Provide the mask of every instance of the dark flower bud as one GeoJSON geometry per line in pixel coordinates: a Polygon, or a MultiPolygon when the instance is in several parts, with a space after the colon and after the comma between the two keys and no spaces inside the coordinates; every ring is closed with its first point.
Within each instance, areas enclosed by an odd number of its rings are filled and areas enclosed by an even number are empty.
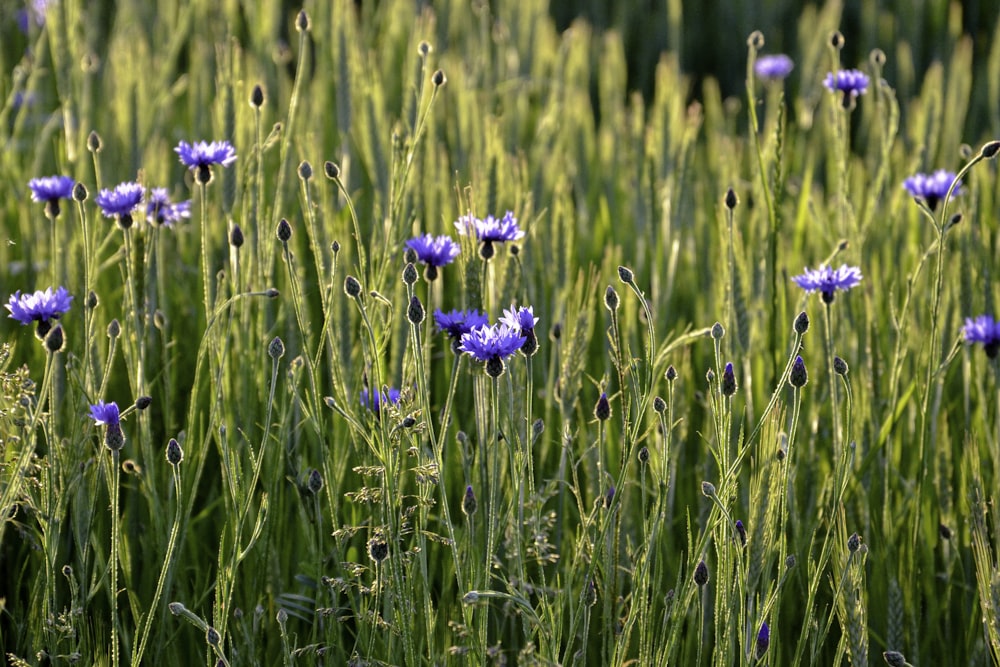
{"type": "Polygon", "coordinates": [[[857,552],[861,545],[861,540],[860,536],[856,533],[852,533],[852,535],[848,538],[847,545],[849,552],[852,553],[857,552]]]}
{"type": "Polygon", "coordinates": [[[407,313],[407,317],[411,324],[418,325],[424,321],[425,317],[425,310],[419,298],[415,295],[411,297],[411,298],[407,313]]]}
{"type": "Polygon", "coordinates": [[[509,244],[509,251],[513,257],[518,257],[520,253],[520,246],[516,244],[509,244]]]}
{"type": "Polygon", "coordinates": [[[113,319],[109,324],[107,328],[107,334],[109,338],[114,339],[120,335],[121,331],[121,325],[117,319],[113,319]]]}
{"type": "Polygon", "coordinates": [[[331,252],[336,256],[340,252],[341,248],[339,241],[335,240],[331,243],[331,252]]]}
{"type": "Polygon", "coordinates": [[[948,526],[943,523],[939,524],[939,535],[942,539],[946,540],[950,540],[953,535],[953,531],[948,526]]]}
{"type": "Polygon", "coordinates": [[[244,235],[241,228],[238,224],[234,224],[230,232],[230,236],[229,240],[232,247],[239,249],[244,245],[244,235]]]}
{"type": "Polygon", "coordinates": [[[608,420],[611,415],[611,407],[606,394],[603,391],[595,405],[594,412],[595,418],[602,422],[608,420]]]}
{"type": "Polygon", "coordinates": [[[991,159],[996,156],[999,151],[1000,153],[1000,141],[996,140],[989,142],[982,147],[980,151],[981,156],[986,159],[991,159]]]}
{"type": "Polygon", "coordinates": [[[800,388],[807,383],[808,377],[807,371],[804,362],[800,356],[797,356],[792,365],[789,376],[789,384],[793,387],[800,388]]]}
{"type": "MultiPolygon", "coordinates": [[[[99,299],[96,293],[92,289],[88,294],[86,299],[85,306],[90,309],[95,309],[99,304],[99,299]]],[[[155,313],[154,315],[154,324],[155,322],[155,313]]]]}
{"type": "Polygon", "coordinates": [[[479,255],[484,261],[488,261],[495,256],[495,248],[493,242],[489,240],[485,240],[480,244],[479,251],[479,255]]]}
{"type": "Polygon", "coordinates": [[[736,393],[737,389],[737,383],[732,362],[726,364],[722,377],[721,390],[723,395],[729,397],[736,393]]]}
{"type": "Polygon", "coordinates": [[[607,308],[613,313],[617,310],[620,304],[619,296],[613,286],[609,285],[606,290],[604,301],[607,308]]]}
{"type": "Polygon", "coordinates": [[[283,243],[287,243],[290,239],[292,234],[292,229],[289,222],[284,218],[280,219],[276,229],[277,238],[283,243]]]}
{"type": "Polygon", "coordinates": [[[461,510],[466,516],[471,517],[476,513],[478,506],[477,500],[471,485],[467,485],[461,506],[461,510]]]}
{"type": "Polygon", "coordinates": [[[166,453],[166,459],[170,464],[175,466],[180,464],[183,459],[183,451],[181,446],[177,440],[172,438],[167,442],[166,453]]]}
{"type": "Polygon", "coordinates": [[[280,294],[279,290],[275,288],[269,288],[265,291],[265,295],[269,298],[277,298],[280,294]]]}
{"type": "Polygon", "coordinates": [[[323,487],[323,480],[320,472],[316,469],[312,469],[309,474],[307,484],[308,490],[315,495],[321,491],[323,487]]]}
{"type": "Polygon", "coordinates": [[[961,213],[956,213],[951,216],[949,220],[945,226],[945,230],[950,229],[958,225],[962,221],[963,217],[961,213]]]}
{"type": "Polygon", "coordinates": [[[280,337],[276,336],[269,343],[267,350],[269,357],[276,360],[282,357],[285,352],[285,346],[280,337]]]}
{"type": "Polygon", "coordinates": [[[433,49],[430,43],[425,40],[421,40],[418,46],[418,53],[421,58],[425,57],[431,53],[433,49]]]}
{"type": "Polygon", "coordinates": [[[388,555],[388,545],[384,539],[380,536],[375,536],[368,541],[368,552],[370,557],[376,564],[380,563],[386,559],[388,555]]]}
{"type": "Polygon", "coordinates": [[[443,70],[439,69],[433,73],[432,78],[432,82],[435,87],[439,87],[443,85],[448,81],[443,70]]]}
{"type": "Polygon", "coordinates": [[[808,331],[810,323],[807,313],[803,311],[796,316],[793,326],[795,332],[800,335],[804,334],[808,331]]]}
{"type": "Polygon", "coordinates": [[[552,326],[550,330],[550,337],[553,341],[557,341],[561,339],[562,326],[560,322],[555,322],[552,326]]]}
{"type": "Polygon", "coordinates": [[[849,370],[848,364],[843,359],[838,356],[835,356],[833,362],[833,369],[838,375],[845,376],[848,374],[849,370]]]}
{"type": "Polygon", "coordinates": [[[418,273],[413,263],[408,261],[404,268],[402,275],[403,282],[408,285],[413,285],[418,279],[418,273]]]}
{"type": "Polygon", "coordinates": [[[201,185],[206,186],[213,181],[213,175],[210,164],[202,164],[196,166],[195,173],[195,181],[201,185]]]}
{"type": "Polygon", "coordinates": [[[65,341],[65,337],[63,329],[61,325],[57,324],[44,336],[44,344],[47,350],[52,353],[57,353],[63,349],[65,341]]]}
{"type": "Polygon", "coordinates": [[[755,644],[755,656],[758,661],[762,660],[768,649],[769,645],[770,630],[766,622],[762,622],[758,632],[755,644]]]}
{"type": "Polygon", "coordinates": [[[287,623],[288,617],[288,611],[280,607],[276,615],[276,620],[279,625],[283,626],[287,623]]]}
{"type": "Polygon", "coordinates": [[[73,199],[78,202],[83,202],[87,200],[88,196],[88,191],[85,185],[79,182],[74,185],[73,192],[73,199]]]}
{"type": "Polygon", "coordinates": [[[616,492],[616,488],[612,484],[608,489],[604,497],[604,504],[605,508],[610,508],[613,503],[616,492]]]}
{"type": "Polygon", "coordinates": [[[585,595],[585,604],[589,607],[593,607],[596,603],[598,598],[596,586],[592,579],[588,579],[585,595]]]}
{"type": "Polygon", "coordinates": [[[711,337],[715,340],[719,340],[723,338],[725,334],[725,330],[722,324],[717,322],[711,327],[711,337]]]}
{"type": "Polygon", "coordinates": [[[209,626],[206,633],[206,640],[209,645],[213,646],[217,646],[221,641],[221,636],[219,632],[213,627],[209,626]]]}
{"type": "Polygon", "coordinates": [[[665,377],[669,382],[673,382],[677,377],[677,371],[673,365],[669,365],[665,373],[665,377]]]}
{"type": "Polygon", "coordinates": [[[624,266],[618,266],[618,272],[619,278],[623,283],[628,284],[634,284],[634,274],[632,270],[624,266]]]}
{"type": "Polygon", "coordinates": [[[785,560],[785,565],[787,571],[795,567],[796,563],[796,558],[794,554],[789,554],[785,560]]]}
{"type": "Polygon", "coordinates": [[[703,481],[701,484],[701,491],[705,496],[710,498],[716,496],[716,490],[715,486],[711,483],[707,481],[703,481]]]}
{"type": "Polygon", "coordinates": [[[699,561],[694,571],[693,578],[695,584],[701,587],[708,583],[709,579],[709,570],[707,565],[703,559],[699,561]]]}
{"type": "Polygon", "coordinates": [[[313,175],[313,169],[311,165],[308,161],[304,160],[298,165],[298,175],[301,180],[306,181],[310,180],[313,175]]]}
{"type": "Polygon", "coordinates": [[[738,204],[738,198],[736,194],[732,188],[728,188],[724,201],[727,208],[731,210],[735,209],[738,204]]]}
{"type": "Polygon", "coordinates": [[[87,149],[92,153],[99,153],[102,149],[102,141],[99,135],[96,131],[92,131],[88,136],[87,143],[87,149]]]}
{"type": "Polygon", "coordinates": [[[529,357],[533,356],[538,350],[538,340],[533,328],[531,329],[522,329],[522,334],[525,338],[525,341],[520,349],[521,352],[524,356],[529,357]]]}
{"type": "Polygon", "coordinates": [[[125,442],[125,438],[119,422],[111,422],[107,424],[105,434],[105,446],[113,452],[117,452],[121,450],[125,442]]]}
{"type": "Polygon", "coordinates": [[[361,284],[354,276],[348,275],[345,279],[344,289],[346,294],[350,297],[355,298],[359,297],[361,293],[361,284]]]}
{"type": "Polygon", "coordinates": [[[134,405],[137,410],[142,411],[146,409],[151,405],[153,400],[151,396],[139,396],[135,401],[134,405]]]}
{"type": "Polygon", "coordinates": [[[133,217],[131,213],[123,213],[115,217],[116,219],[117,225],[120,229],[125,230],[129,229],[133,226],[134,222],[133,217]]]}
{"type": "Polygon", "coordinates": [[[883,653],[883,658],[889,667],[907,667],[907,663],[903,654],[897,651],[888,650],[883,653]]]}
{"type": "Polygon", "coordinates": [[[706,373],[706,378],[707,382],[711,385],[715,380],[716,376],[714,370],[710,369],[708,369],[706,373]]]}
{"type": "Polygon", "coordinates": [[[544,422],[542,418],[536,418],[532,424],[532,441],[537,440],[541,435],[544,431],[544,422]]]}
{"type": "Polygon", "coordinates": [[[331,180],[335,180],[339,179],[340,175],[340,170],[339,166],[335,163],[331,161],[326,161],[324,164],[324,172],[327,178],[331,180]]]}
{"type": "Polygon", "coordinates": [[[638,461],[644,465],[648,462],[650,457],[650,453],[647,447],[643,446],[638,453],[638,461]]]}
{"type": "Polygon", "coordinates": [[[661,414],[665,412],[667,405],[663,398],[659,396],[655,396],[653,400],[653,409],[657,414],[661,414]]]}
{"type": "Polygon", "coordinates": [[[295,27],[298,32],[306,32],[310,30],[310,20],[307,13],[304,9],[299,12],[296,20],[295,27]]]}
{"type": "Polygon", "coordinates": [[[261,84],[256,84],[252,90],[250,98],[250,102],[251,106],[258,109],[263,106],[265,98],[261,84]]]}
{"type": "Polygon", "coordinates": [[[747,540],[747,536],[746,529],[741,519],[735,522],[735,527],[741,546],[746,546],[747,540]]]}
{"type": "Polygon", "coordinates": [[[845,40],[843,34],[836,30],[831,33],[829,40],[830,45],[837,50],[841,50],[845,44],[845,40]]]}

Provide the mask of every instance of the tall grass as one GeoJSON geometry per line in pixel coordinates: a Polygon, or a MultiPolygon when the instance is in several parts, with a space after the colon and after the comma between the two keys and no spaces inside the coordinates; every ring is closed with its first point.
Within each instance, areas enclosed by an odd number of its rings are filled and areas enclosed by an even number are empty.
{"type": "MultiPolygon", "coordinates": [[[[9,193],[0,206],[2,295],[64,285],[75,299],[60,322],[66,345],[41,342],[9,318],[2,326],[0,418],[0,645],[10,664],[293,664],[867,664],[887,650],[915,664],[986,664],[1000,660],[1000,541],[995,503],[1000,461],[1000,366],[961,338],[962,319],[996,311],[998,178],[986,147],[1000,127],[973,110],[1000,108],[1000,88],[972,83],[1000,71],[1000,40],[984,53],[933,8],[894,43],[854,44],[834,1],[782,27],[797,68],[785,83],[757,81],[751,67],[770,35],[714,35],[746,45],[746,95],[724,98],[716,78],[702,79],[696,99],[676,49],[660,55],[647,97],[630,91],[624,38],[581,21],[558,33],[546,2],[318,3],[290,12],[273,3],[122,3],[94,8],[63,0],[23,34],[4,27],[0,173],[9,193]],[[436,330],[434,310],[483,308],[493,322],[512,304],[534,308],[538,353],[513,355],[496,378],[436,330]],[[120,229],[93,204],[99,190],[130,179],[192,201],[189,221],[120,229]],[[527,235],[488,258],[451,224],[462,215],[501,215],[510,209],[527,235]],[[463,250],[433,281],[407,268],[404,241],[422,233],[451,234],[463,250]],[[861,267],[862,284],[826,303],[790,282],[803,267],[835,262],[861,267]],[[180,140],[231,140],[239,159],[202,184],[176,160],[180,140]],[[939,168],[961,171],[963,190],[933,210],[901,189],[904,177],[939,168]],[[59,172],[84,184],[55,220],[28,197],[27,180],[59,172]],[[826,72],[857,66],[873,75],[869,92],[847,108],[821,85],[826,72]],[[101,399],[122,406],[125,448],[112,453],[87,411],[101,399]],[[828,39],[837,29],[868,61],[847,63],[828,39]],[[939,59],[914,72],[907,52],[929,49],[927,24],[939,59]],[[400,401],[371,404],[387,388],[400,389],[400,401]]],[[[669,2],[667,33],[679,41],[682,31],[682,3],[669,2]]]]}

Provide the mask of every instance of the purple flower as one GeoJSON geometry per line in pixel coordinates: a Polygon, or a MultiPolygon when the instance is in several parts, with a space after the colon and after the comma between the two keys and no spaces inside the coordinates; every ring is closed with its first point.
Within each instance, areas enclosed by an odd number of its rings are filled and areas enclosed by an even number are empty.
{"type": "Polygon", "coordinates": [[[525,234],[519,227],[516,219],[511,211],[507,211],[503,218],[497,219],[491,215],[484,219],[476,218],[470,215],[462,216],[454,223],[459,234],[466,235],[471,231],[481,243],[480,256],[485,260],[489,260],[494,254],[493,244],[514,241],[523,238],[525,234]]]}
{"type": "Polygon", "coordinates": [[[755,655],[757,660],[761,660],[769,648],[770,632],[769,627],[766,622],[762,622],[756,638],[755,647],[755,655]]]}
{"type": "Polygon", "coordinates": [[[146,218],[149,223],[155,223],[168,226],[190,217],[190,200],[174,203],[170,201],[166,188],[154,188],[150,190],[146,208],[146,218]]]}
{"type": "Polygon", "coordinates": [[[44,202],[46,206],[46,214],[53,218],[58,217],[60,211],[59,199],[71,199],[75,183],[74,179],[68,176],[51,176],[31,179],[28,184],[31,191],[31,199],[36,202],[44,202]]]}
{"type": "Polygon", "coordinates": [[[31,21],[38,27],[44,27],[46,19],[46,12],[49,6],[56,4],[56,0],[30,0],[27,5],[27,9],[21,9],[16,12],[16,18],[18,27],[22,33],[28,34],[31,21]]]}
{"type": "Polygon", "coordinates": [[[805,273],[791,278],[797,285],[808,292],[820,291],[824,303],[832,303],[835,290],[847,291],[861,282],[862,275],[858,267],[850,267],[845,264],[835,270],[825,265],[816,270],[805,269],[805,273]]]}
{"type": "Polygon", "coordinates": [[[362,406],[372,411],[377,415],[379,414],[381,405],[388,403],[393,404],[398,404],[400,397],[400,390],[393,388],[389,388],[383,392],[379,392],[377,389],[370,392],[367,388],[361,391],[360,396],[360,402],[362,406]]]}
{"type": "Polygon", "coordinates": [[[102,399],[98,403],[90,406],[90,417],[94,419],[96,425],[106,425],[111,426],[120,424],[120,412],[116,402],[105,403],[102,399]]]}
{"type": "Polygon", "coordinates": [[[832,92],[840,92],[843,97],[843,105],[847,109],[856,97],[866,93],[870,80],[866,74],[856,69],[851,69],[828,73],[823,84],[832,92]]]}
{"type": "Polygon", "coordinates": [[[488,316],[475,309],[467,311],[452,310],[446,314],[438,308],[433,315],[436,324],[440,331],[445,332],[452,340],[460,341],[463,335],[470,332],[474,328],[488,325],[488,316]]]}
{"type": "Polygon", "coordinates": [[[985,314],[974,318],[966,318],[965,325],[962,330],[963,336],[967,344],[982,343],[987,356],[992,359],[997,357],[998,352],[1000,352],[1000,321],[995,321],[992,315],[985,314]]]}
{"type": "Polygon", "coordinates": [[[504,359],[518,351],[526,341],[525,337],[521,335],[517,329],[511,327],[507,324],[503,323],[491,327],[483,325],[474,328],[469,332],[462,335],[460,344],[458,349],[471,355],[475,360],[486,363],[486,372],[493,377],[499,377],[504,368],[504,359]]]}
{"type": "Polygon", "coordinates": [[[175,149],[179,156],[181,162],[191,170],[196,172],[196,180],[203,185],[208,184],[212,178],[211,166],[217,164],[228,168],[237,158],[235,148],[227,141],[214,141],[210,143],[201,141],[190,144],[182,140],[175,149]]]}
{"type": "Polygon", "coordinates": [[[97,196],[95,201],[101,209],[104,216],[108,218],[116,218],[122,228],[129,228],[132,223],[132,213],[141,203],[145,190],[141,184],[133,182],[126,182],[118,185],[112,190],[102,189],[97,196]]]}
{"type": "Polygon", "coordinates": [[[765,55],[760,57],[756,60],[754,68],[756,75],[764,79],[776,81],[785,79],[790,74],[794,67],[794,64],[790,57],[784,54],[777,54],[773,55],[765,55]]]}
{"type": "Polygon", "coordinates": [[[450,263],[460,254],[460,246],[447,235],[435,236],[426,234],[409,240],[405,245],[416,253],[418,260],[428,266],[424,274],[429,281],[436,279],[438,273],[437,269],[450,263]]]}
{"type": "Polygon", "coordinates": [[[20,290],[11,295],[9,301],[5,306],[10,312],[9,317],[27,325],[33,322],[37,322],[37,333],[40,338],[44,338],[52,326],[49,320],[56,319],[69,310],[73,298],[64,287],[60,287],[54,292],[50,286],[44,292],[38,291],[31,294],[22,294],[20,290]]]}
{"type": "Polygon", "coordinates": [[[962,193],[960,181],[956,182],[955,173],[942,169],[929,174],[918,173],[904,180],[902,185],[913,197],[922,198],[931,210],[935,210],[938,202],[944,199],[954,182],[955,188],[952,194],[956,196],[962,193]]]}
{"type": "Polygon", "coordinates": [[[511,328],[523,333],[528,330],[533,330],[539,319],[533,315],[533,306],[517,308],[512,304],[511,309],[504,309],[504,315],[499,319],[500,323],[508,325],[511,328]]]}

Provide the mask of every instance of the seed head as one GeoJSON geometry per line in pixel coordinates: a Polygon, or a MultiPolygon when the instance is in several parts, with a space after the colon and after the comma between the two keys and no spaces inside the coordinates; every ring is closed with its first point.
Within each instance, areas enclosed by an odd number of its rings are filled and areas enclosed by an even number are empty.
{"type": "Polygon", "coordinates": [[[229,240],[231,246],[238,249],[243,246],[245,239],[241,228],[238,224],[234,224],[230,232],[230,236],[229,240]]]}
{"type": "Polygon", "coordinates": [[[789,384],[793,387],[800,388],[806,384],[808,379],[807,371],[804,362],[800,356],[797,356],[792,365],[789,376],[789,384]]]}
{"type": "Polygon", "coordinates": [[[307,483],[307,487],[310,492],[315,495],[319,494],[323,487],[323,479],[321,473],[316,469],[312,469],[309,474],[307,483]]]}
{"type": "Polygon", "coordinates": [[[169,463],[174,466],[179,465],[183,459],[183,451],[181,446],[177,440],[172,438],[167,442],[166,453],[166,458],[169,463]]]}
{"type": "Polygon", "coordinates": [[[265,99],[263,90],[261,84],[256,84],[252,90],[250,98],[250,102],[251,106],[257,109],[261,108],[263,106],[265,99]]]}
{"type": "Polygon", "coordinates": [[[609,285],[606,290],[605,298],[604,299],[605,305],[612,313],[616,312],[620,304],[619,296],[613,286],[609,285]]]}
{"type": "Polygon", "coordinates": [[[838,375],[845,376],[849,373],[849,368],[847,362],[838,356],[835,356],[833,362],[833,369],[838,375]]]}
{"type": "Polygon", "coordinates": [[[344,289],[346,294],[350,297],[357,298],[361,295],[361,284],[355,276],[348,275],[345,279],[344,289]]]}
{"type": "Polygon", "coordinates": [[[444,85],[447,81],[445,73],[440,68],[433,73],[432,78],[432,82],[435,87],[440,87],[444,85]]]}
{"type": "Polygon", "coordinates": [[[276,229],[276,235],[280,242],[287,243],[290,239],[292,235],[292,229],[287,219],[283,218],[280,219],[276,229]]]}
{"type": "Polygon", "coordinates": [[[307,160],[303,160],[298,167],[298,175],[301,180],[306,181],[311,179],[313,175],[313,169],[311,165],[307,160]]]}
{"type": "Polygon", "coordinates": [[[477,500],[471,485],[467,485],[461,506],[462,511],[466,516],[471,517],[476,513],[478,506],[477,500]]]}
{"type": "Polygon", "coordinates": [[[611,409],[609,401],[605,392],[603,391],[595,405],[594,412],[595,418],[602,422],[607,421],[611,415],[611,409]]]}
{"type": "Polygon", "coordinates": [[[618,266],[618,274],[621,281],[626,284],[634,284],[634,274],[632,270],[627,267],[623,266],[618,266]]]}
{"type": "Polygon", "coordinates": [[[285,354],[285,346],[280,337],[276,336],[270,341],[268,348],[268,356],[274,360],[280,359],[285,354]]]}
{"type": "Polygon", "coordinates": [[[87,189],[85,185],[79,182],[74,185],[73,192],[73,199],[78,202],[83,202],[87,200],[89,194],[87,189]]]}
{"type": "Polygon", "coordinates": [[[324,164],[324,172],[327,178],[331,180],[335,180],[339,179],[340,175],[340,170],[339,166],[335,163],[331,161],[326,161],[324,164]]]}
{"type": "Polygon", "coordinates": [[[802,310],[795,319],[793,327],[795,332],[800,335],[804,334],[808,331],[810,322],[806,312],[802,310]]]}
{"type": "Polygon", "coordinates": [[[63,349],[65,341],[65,337],[63,329],[60,324],[56,324],[45,336],[44,340],[44,344],[47,350],[52,353],[57,353],[63,349]]]}
{"type": "Polygon", "coordinates": [[[694,571],[693,578],[695,584],[701,587],[708,583],[709,579],[709,570],[707,565],[703,559],[699,561],[694,571]]]}
{"type": "Polygon", "coordinates": [[[729,188],[725,196],[725,204],[727,208],[731,211],[735,209],[738,204],[738,198],[736,194],[732,188],[729,188]]]}
{"type": "MultiPolygon", "coordinates": [[[[411,298],[407,313],[407,317],[411,324],[418,325],[424,321],[426,314],[425,310],[419,298],[415,295],[411,297],[411,298]]],[[[411,264],[407,266],[413,266],[411,264]]]]}
{"type": "Polygon", "coordinates": [[[408,261],[404,268],[402,275],[403,282],[408,285],[412,285],[415,284],[419,276],[414,264],[412,262],[408,261]]]}

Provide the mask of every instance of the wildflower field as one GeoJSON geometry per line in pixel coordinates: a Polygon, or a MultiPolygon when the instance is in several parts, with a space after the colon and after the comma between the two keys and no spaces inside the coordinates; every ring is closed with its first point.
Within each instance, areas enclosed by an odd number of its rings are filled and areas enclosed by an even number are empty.
{"type": "Polygon", "coordinates": [[[0,9],[0,302],[0,649],[9,665],[987,665],[1000,663],[1000,322],[996,322],[1000,241],[1000,20],[974,3],[867,3],[859,15],[835,0],[814,4],[765,2],[732,33],[699,23],[696,3],[668,0],[655,10],[584,1],[587,18],[570,19],[544,0],[261,3],[38,0],[0,9]]]}

